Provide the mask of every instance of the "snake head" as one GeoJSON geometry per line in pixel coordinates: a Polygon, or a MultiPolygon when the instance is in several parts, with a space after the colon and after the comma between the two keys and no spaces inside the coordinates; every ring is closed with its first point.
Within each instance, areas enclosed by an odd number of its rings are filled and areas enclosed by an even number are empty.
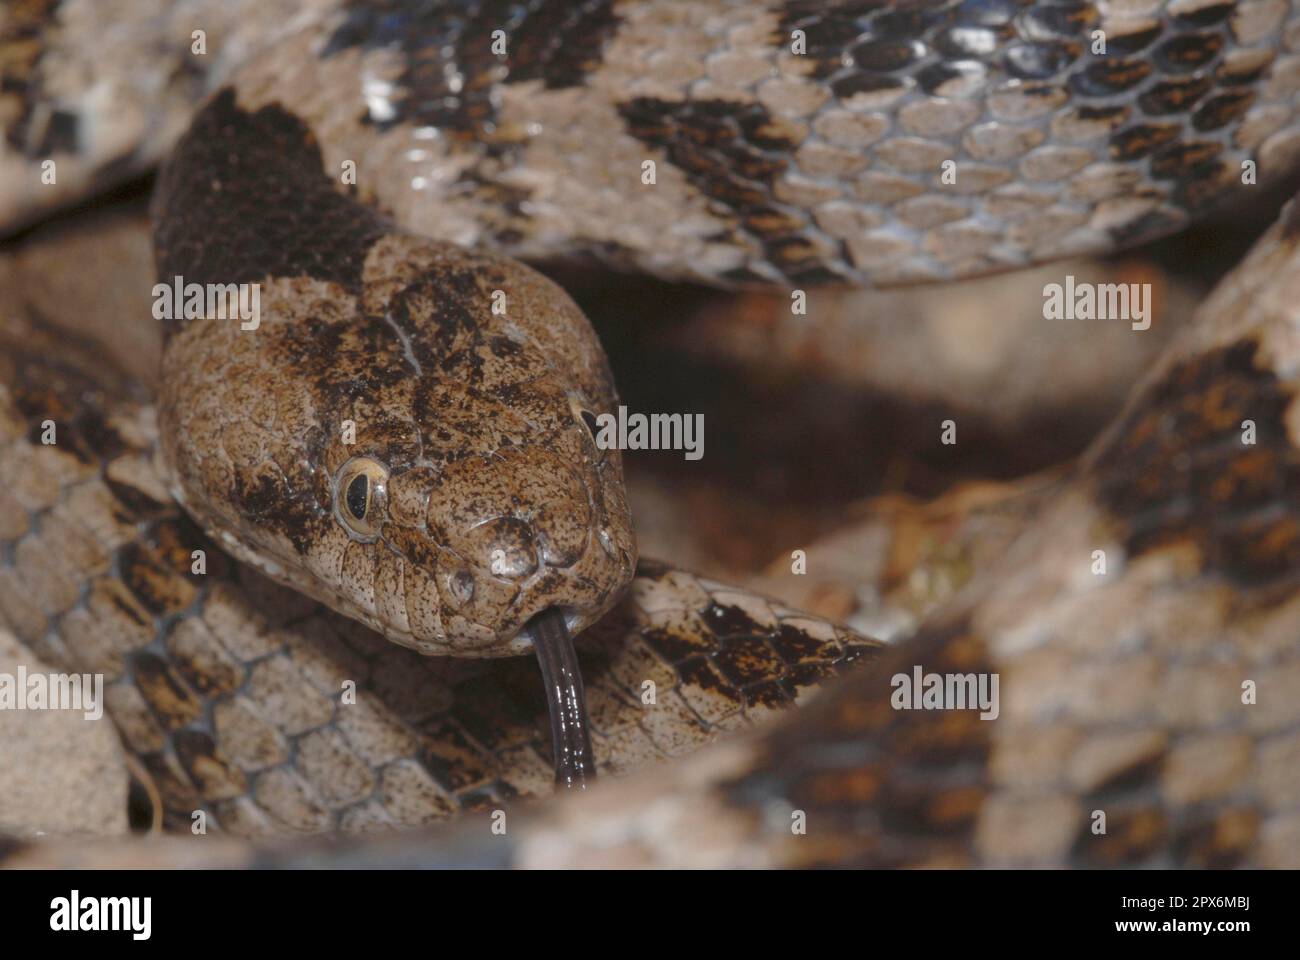
{"type": "Polygon", "coordinates": [[[608,365],[585,316],[555,284],[519,263],[397,234],[385,234],[370,246],[356,287],[310,277],[272,277],[260,287],[260,322],[254,331],[226,319],[196,318],[169,329],[160,406],[165,460],[179,500],[231,554],[422,653],[484,657],[527,652],[532,644],[523,625],[541,610],[560,608],[571,631],[582,630],[612,605],[632,578],[636,553],[618,450],[599,450],[594,433],[596,415],[613,410],[616,400],[608,365]]]}

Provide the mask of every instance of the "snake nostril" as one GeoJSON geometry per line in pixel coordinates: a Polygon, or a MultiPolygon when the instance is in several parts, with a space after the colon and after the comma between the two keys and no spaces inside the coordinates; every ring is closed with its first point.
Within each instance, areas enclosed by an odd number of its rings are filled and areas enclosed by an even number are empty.
{"type": "Polygon", "coordinates": [[[493,575],[510,579],[517,579],[529,576],[537,569],[537,536],[531,524],[517,517],[504,517],[481,526],[488,545],[488,568],[493,575]]]}
{"type": "Polygon", "coordinates": [[[473,575],[469,571],[461,569],[450,573],[447,578],[448,588],[453,598],[462,605],[470,602],[473,598],[475,584],[473,575]]]}
{"type": "Polygon", "coordinates": [[[452,537],[450,544],[458,555],[465,558],[471,566],[481,572],[485,571],[492,576],[510,580],[518,580],[532,575],[537,569],[539,547],[535,530],[530,522],[514,516],[499,516],[473,526],[452,537]]]}

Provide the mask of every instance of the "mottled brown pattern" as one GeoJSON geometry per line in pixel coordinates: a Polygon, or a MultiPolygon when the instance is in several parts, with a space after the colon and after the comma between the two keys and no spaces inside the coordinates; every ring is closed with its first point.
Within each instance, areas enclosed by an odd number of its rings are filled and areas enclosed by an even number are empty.
{"type": "Polygon", "coordinates": [[[1180,544],[1192,545],[1202,570],[1217,573],[1244,587],[1266,586],[1291,577],[1300,564],[1300,454],[1293,445],[1284,418],[1294,396],[1257,357],[1258,343],[1244,341],[1206,352],[1174,367],[1133,402],[1131,414],[1114,428],[1113,440],[1096,454],[1100,502],[1123,522],[1125,547],[1131,556],[1180,544]],[[1255,426],[1255,442],[1244,443],[1247,420],[1255,426]]]}
{"type": "MultiPolygon", "coordinates": [[[[110,709],[127,749],[139,755],[163,800],[167,825],[185,831],[195,810],[207,811],[210,828],[243,833],[409,826],[549,792],[551,780],[546,704],[531,658],[457,665],[416,655],[232,562],[172,503],[159,502],[159,479],[148,470],[152,429],[147,409],[134,405],[86,350],[53,347],[47,334],[11,319],[0,330],[4,361],[0,391],[0,478],[7,492],[0,499],[8,521],[0,541],[0,620],[62,668],[104,671],[110,709]],[[128,427],[92,449],[65,431],[69,443],[38,449],[27,435],[30,419],[50,412],[74,425],[85,417],[81,405],[116,410],[128,427]],[[68,565],[58,575],[90,577],[85,587],[56,596],[49,560],[68,565]],[[140,468],[130,485],[106,477],[127,461],[140,468]],[[44,458],[39,487],[25,494],[33,457],[44,458]],[[192,575],[193,550],[205,551],[206,575],[192,575]],[[344,682],[356,683],[356,703],[341,702],[344,682]]],[[[827,670],[874,651],[874,643],[667,567],[647,565],[626,601],[580,642],[598,761],[608,775],[672,757],[789,704],[808,686],[810,665],[827,670]],[[751,663],[749,675],[702,686],[655,653],[651,638],[685,620],[700,624],[699,657],[751,663]],[[778,635],[801,650],[798,660],[777,657],[769,645],[778,635]],[[776,693],[758,702],[752,692],[762,682],[776,693]],[[643,702],[645,680],[656,684],[654,702],[643,702]]]]}
{"type": "Polygon", "coordinates": [[[499,122],[500,87],[540,81],[546,89],[564,89],[580,85],[601,60],[604,43],[619,24],[612,0],[585,0],[581,2],[470,0],[435,5],[349,0],[344,21],[329,38],[322,55],[328,58],[349,50],[398,52],[402,61],[401,74],[383,112],[365,109],[356,120],[383,130],[396,127],[444,130],[462,144],[461,149],[481,150],[474,163],[456,177],[460,189],[470,189],[482,202],[497,205],[511,224],[498,231],[502,242],[516,242],[529,220],[524,210],[531,191],[495,180],[499,169],[517,162],[522,137],[499,122]],[[505,31],[506,53],[493,51],[494,31],[505,31]]]}
{"type": "MultiPolygon", "coordinates": [[[[79,184],[156,159],[170,146],[199,90],[232,86],[250,110],[290,110],[316,136],[331,179],[345,160],[357,164],[356,194],[414,233],[531,258],[587,255],[677,278],[729,284],[839,282],[892,285],[994,272],[1088,250],[1109,249],[1173,230],[1239,184],[1241,163],[1253,159],[1266,179],[1283,175],[1298,152],[1293,8],[1275,0],[1240,0],[1205,11],[1171,0],[1139,10],[1094,4],[930,0],[917,4],[641,0],[622,4],[584,2],[330,3],[287,17],[294,0],[239,0],[221,8],[230,56],[191,57],[176,49],[177,24],[195,21],[206,0],[183,0],[164,18],[144,0],[120,0],[140,48],[165,51],[162,75],[133,82],[137,65],[62,71],[51,103],[92,133],[60,170],[75,186],[37,192],[0,189],[0,219],[13,220],[69,199],[79,184]],[[1193,156],[1160,153],[1167,124],[1200,145],[1193,156]],[[100,123],[97,90],[109,90],[125,115],[100,123]],[[136,116],[159,116],[165,133],[131,126],[136,116]],[[648,158],[663,168],[654,186],[639,182],[648,158]],[[506,54],[490,51],[492,30],[505,31],[506,54]],[[1104,31],[1108,49],[1093,53],[1094,30],[1104,31]],[[792,52],[794,30],[802,31],[806,53],[792,52]]],[[[95,20],[88,0],[64,0],[75,29],[42,37],[61,64],[93,59],[95,20]]],[[[19,183],[38,171],[17,153],[0,157],[19,183]]]]}
{"type": "Polygon", "coordinates": [[[168,344],[161,424],[170,434],[168,455],[190,508],[244,560],[253,548],[283,570],[274,574],[424,650],[483,656],[527,651],[517,632],[530,616],[555,603],[570,609],[574,626],[585,626],[609,607],[630,577],[635,554],[616,452],[601,454],[579,411],[614,409],[611,382],[586,321],[552,284],[526,268],[392,235],[371,248],[362,303],[344,296],[337,287],[307,288],[290,281],[263,288],[261,329],[243,332],[232,321],[194,321],[168,344]],[[358,456],[372,458],[387,469],[390,500],[376,539],[366,543],[350,537],[334,506],[339,471],[358,456]],[[202,368],[209,387],[196,393],[185,370],[202,368]],[[510,307],[504,314],[493,314],[493,291],[500,288],[510,307]],[[267,382],[257,374],[270,363],[282,371],[267,382]],[[356,443],[350,443],[344,426],[355,424],[356,443]]]}
{"type": "MultiPolygon", "coordinates": [[[[767,110],[757,103],[740,108],[734,102],[700,100],[675,103],[642,96],[618,106],[632,136],[665,154],[705,196],[733,211],[737,228],[761,243],[767,257],[793,282],[835,280],[822,263],[826,249],[812,244],[805,238],[813,223],[805,213],[773,201],[772,193],[778,176],[789,168],[788,156],[797,144],[767,110]]],[[[744,268],[729,275],[726,279],[739,281],[763,279],[744,268]]]]}
{"type": "Polygon", "coordinates": [[[988,652],[967,621],[927,628],[902,648],[889,650],[874,663],[858,671],[803,713],[804,724],[785,727],[766,739],[752,771],[719,787],[727,802],[741,808],[755,808],[778,800],[792,810],[803,811],[812,827],[806,837],[791,836],[785,855],[792,866],[828,865],[888,867],[938,865],[954,866],[972,863],[972,837],[979,808],[989,790],[987,766],[992,728],[973,711],[899,711],[890,706],[890,678],[899,673],[910,676],[915,664],[927,672],[980,673],[992,669],[988,652]]]}
{"type": "Polygon", "coordinates": [[[208,317],[169,322],[161,405],[166,454],[181,496],[213,536],[246,561],[423,651],[481,656],[526,652],[530,642],[519,631],[533,615],[551,606],[563,607],[573,630],[589,625],[615,601],[632,575],[635,555],[617,451],[602,453],[582,414],[612,412],[617,402],[605,360],[585,318],[558,287],[519,264],[393,233],[379,218],[332,187],[314,142],[299,120],[276,107],[244,112],[227,89],[201,112],[160,178],[155,206],[157,256],[161,283],[260,283],[261,327],[243,331],[237,321],[208,317]],[[358,457],[381,464],[394,497],[393,510],[378,504],[375,533],[365,542],[340,519],[340,471],[358,457]]]}
{"type": "Polygon", "coordinates": [[[530,0],[522,3],[503,0],[457,0],[449,4],[413,4],[390,0],[346,0],[344,21],[330,38],[323,55],[329,57],[351,48],[399,50],[404,63],[392,116],[364,119],[385,126],[401,124],[449,129],[466,138],[491,140],[494,119],[493,89],[496,84],[540,80],[550,90],[576,86],[600,63],[604,42],[619,23],[612,0],[582,0],[576,3],[530,0]],[[492,52],[493,33],[501,29],[509,37],[504,56],[492,52]]]}
{"type": "Polygon", "coordinates": [[[57,13],[59,0],[13,0],[0,19],[0,125],[4,130],[5,138],[14,149],[28,156],[45,157],[56,151],[72,152],[76,147],[76,117],[60,111],[41,112],[44,98],[41,86],[40,61],[45,49],[44,40],[57,13]]]}
{"type": "MultiPolygon", "coordinates": [[[[508,653],[527,590],[596,618],[633,572],[623,492],[590,441],[583,405],[609,410],[614,390],[587,327],[560,293],[517,264],[396,233],[337,193],[328,174],[345,151],[409,163],[357,190],[407,227],[434,225],[466,243],[485,237],[553,253],[552,236],[671,274],[719,279],[903,281],[972,273],[1166,231],[1223,189],[1246,157],[1284,166],[1294,149],[1295,23],[1285,6],[1252,0],[1195,9],[1174,2],[1135,22],[1097,5],[935,1],[913,5],[784,3],[771,10],[585,6],[567,20],[554,5],[518,37],[524,88],[484,61],[453,83],[413,46],[403,50],[404,90],[456,94],[405,144],[379,96],[369,118],[331,95],[421,31],[399,17],[310,24],[269,52],[312,50],[324,35],[342,42],[279,85],[259,58],[213,102],[163,178],[161,265],[218,281],[266,276],[263,327],[255,338],[209,316],[174,331],[160,423],[177,494],[236,555],[427,652],[508,653]],[[211,235],[254,244],[204,192],[233,175],[235,207],[270,235],[299,211],[274,192],[302,182],[343,237],[292,237],[263,254],[270,272],[205,246],[211,235]],[[373,540],[339,535],[335,473],[355,452],[393,466],[390,514],[373,540]],[[628,178],[587,185],[581,152],[562,149],[616,116],[625,126],[602,145],[619,177],[634,178],[645,146],[668,163],[656,190],[628,191],[628,178]],[[593,34],[569,62],[547,55],[545,17],[593,34]],[[509,232],[475,206],[505,197],[531,209],[509,232]],[[995,214],[1008,189],[1037,198],[1018,218],[995,214]],[[667,35],[710,45],[637,58],[667,35]],[[935,170],[957,154],[960,188],[942,194],[935,170]],[[1101,24],[1114,36],[1112,54],[1092,54],[1086,31],[1101,24]],[[472,184],[466,205],[430,189],[426,172],[440,184],[472,184]],[[334,439],[345,418],[363,427],[358,451],[334,439]],[[810,58],[786,52],[793,28],[809,32],[810,58]],[[498,287],[513,305],[500,316],[486,305],[498,287]],[[259,169],[239,167],[246,136],[259,169]],[[662,202],[675,218],[637,218],[662,202]]],[[[715,735],[798,698],[830,674],[879,651],[826,624],[675,570],[643,568],[628,597],[588,638],[592,727],[618,764],[675,756],[685,761],[534,815],[510,844],[515,863],[584,862],[591,849],[653,863],[950,865],[1283,865],[1296,863],[1297,677],[1293,426],[1294,231],[1278,231],[1215,298],[1121,420],[1003,553],[913,638],[849,677],[793,721],[695,753],[715,735]],[[1000,675],[1006,699],[999,719],[893,710],[888,678],[911,667],[1000,675]],[[1259,450],[1239,445],[1240,418],[1256,420],[1259,450]],[[1086,569],[1100,544],[1112,555],[1109,574],[1086,569]],[[1239,696],[1257,678],[1258,705],[1239,696]]],[[[179,825],[199,805],[232,832],[313,831],[418,824],[540,792],[549,779],[536,690],[523,665],[421,661],[233,563],[190,582],[186,542],[217,548],[183,525],[150,461],[152,413],[134,399],[77,387],[89,363],[43,378],[39,352],[27,372],[4,371],[4,540],[0,616],[44,655],[109,675],[117,720],[179,825]],[[45,408],[76,425],[67,449],[40,449],[29,422],[45,408]],[[112,414],[80,417],[83,401],[112,414]],[[358,703],[338,699],[355,678],[358,703]]],[[[439,862],[437,835],[424,835],[403,854],[439,862]]]]}

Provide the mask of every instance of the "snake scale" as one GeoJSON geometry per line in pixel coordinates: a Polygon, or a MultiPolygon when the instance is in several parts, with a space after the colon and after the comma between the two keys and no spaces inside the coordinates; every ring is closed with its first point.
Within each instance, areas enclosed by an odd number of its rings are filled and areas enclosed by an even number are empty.
{"type": "MultiPolygon", "coordinates": [[[[153,207],[157,278],[261,285],[259,329],[204,315],[168,319],[157,396],[102,363],[102,350],[66,328],[103,322],[6,305],[0,343],[0,620],[47,661],[106,675],[110,713],[176,829],[202,808],[222,830],[204,839],[13,844],[6,863],[661,865],[1300,865],[1299,426],[1295,419],[1300,217],[1292,208],[1210,298],[1075,468],[1026,499],[1015,528],[952,600],[891,646],[740,590],[636,557],[618,452],[597,447],[590,422],[617,404],[612,377],[586,320],[559,287],[516,261],[581,256],[674,279],[779,289],[950,280],[1133,243],[1173,231],[1247,182],[1289,173],[1300,146],[1300,10],[1284,0],[918,0],[387,2],[367,0],[237,3],[29,0],[8,5],[0,22],[0,220],[14,228],[161,163],[153,207]],[[474,818],[395,837],[384,833],[549,792],[554,761],[535,663],[482,659],[529,651],[533,616],[556,609],[579,640],[595,761],[615,782],[524,809],[503,838],[474,818]],[[1001,715],[894,710],[890,677],[915,668],[999,676],[1001,715]],[[265,835],[342,831],[366,834],[334,845],[265,835]],[[38,440],[48,418],[62,429],[55,446],[38,440]],[[651,709],[637,697],[647,679],[661,692],[651,709]],[[1096,549],[1111,558],[1105,576],[1088,569],[1096,549]],[[210,558],[202,578],[189,570],[194,549],[210,558]]],[[[136,318],[111,316],[111,338],[127,338],[136,318]]]]}

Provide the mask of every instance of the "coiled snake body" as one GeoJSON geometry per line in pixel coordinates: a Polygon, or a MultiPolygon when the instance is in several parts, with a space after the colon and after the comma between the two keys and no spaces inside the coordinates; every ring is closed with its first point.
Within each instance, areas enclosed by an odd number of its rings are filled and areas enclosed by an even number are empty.
{"type": "MultiPolygon", "coordinates": [[[[1300,854],[1300,659],[1296,658],[1297,464],[1293,435],[1295,225],[1285,219],[1212,299],[1070,476],[1036,498],[1008,545],[914,635],[891,649],[749,594],[650,563],[638,572],[618,453],[597,448],[590,423],[617,405],[610,373],[586,321],[557,286],[508,258],[584,254],[669,277],[734,285],[889,284],[957,278],[1125,244],[1170,231],[1239,184],[1288,171],[1299,143],[1300,13],[1282,0],[1104,3],[928,0],[917,3],[371,3],[174,4],[20,3],[0,22],[8,145],[0,160],[25,186],[0,196],[14,225],[165,157],[153,208],[159,280],[260,286],[257,329],[205,314],[168,319],[157,416],[132,386],[96,369],[95,356],[24,316],[6,317],[1,361],[0,619],[50,661],[106,674],[113,718],[178,824],[202,807],[230,834],[410,826],[545,790],[551,775],[534,667],[484,673],[396,649],[315,601],[423,653],[483,658],[528,650],[530,617],[551,609],[582,630],[596,763],[620,773],[656,756],[690,757],[533,812],[503,840],[467,822],[457,844],[436,833],[344,846],[337,862],[447,861],[449,849],[491,863],[805,864],[1142,863],[1295,865],[1300,854]],[[890,676],[924,670],[1000,676],[1001,715],[894,710],[890,676]],[[696,750],[863,659],[872,659],[784,721],[696,750]],[[649,710],[635,695],[646,679],[671,693],[649,710]],[[60,444],[40,444],[39,423],[63,424],[60,444]],[[195,548],[215,558],[202,578],[189,573],[195,548]],[[35,186],[46,158],[60,170],[48,191],[35,186]],[[1104,577],[1088,569],[1096,549],[1112,558],[1104,577]]],[[[233,839],[214,838],[123,855],[298,863],[303,845],[259,853],[233,839]]],[[[57,846],[16,851],[16,863],[61,856],[57,846]]]]}

